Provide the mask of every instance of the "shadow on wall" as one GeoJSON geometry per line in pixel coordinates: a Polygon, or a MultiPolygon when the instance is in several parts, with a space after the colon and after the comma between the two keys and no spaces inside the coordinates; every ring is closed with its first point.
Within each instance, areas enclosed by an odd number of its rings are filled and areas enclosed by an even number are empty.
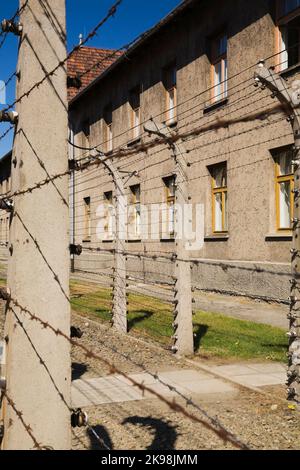
{"type": "Polygon", "coordinates": [[[123,425],[127,424],[131,424],[139,427],[143,427],[149,430],[154,437],[152,443],[146,447],[146,450],[170,450],[175,449],[175,445],[177,440],[178,435],[177,431],[177,427],[170,423],[161,419],[157,419],[150,417],[144,417],[134,416],[125,419],[122,423],[123,425]]]}

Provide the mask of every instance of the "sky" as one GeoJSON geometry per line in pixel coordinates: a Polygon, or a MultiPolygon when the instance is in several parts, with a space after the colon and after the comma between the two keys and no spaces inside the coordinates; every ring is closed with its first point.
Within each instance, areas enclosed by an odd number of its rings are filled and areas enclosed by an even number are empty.
{"type": "MultiPolygon", "coordinates": [[[[129,42],[141,33],[154,25],[174,8],[181,3],[181,0],[123,0],[115,16],[108,21],[99,31],[96,37],[86,44],[90,46],[108,48],[118,48],[129,42]]],[[[114,0],[66,0],[67,12],[67,26],[68,48],[69,52],[78,43],[80,34],[87,35],[100,20],[105,17],[114,0]]],[[[18,38],[11,34],[8,36],[4,46],[0,50],[0,80],[5,81],[15,71],[17,60],[18,38]]],[[[19,2],[18,0],[0,0],[0,21],[4,18],[11,18],[17,9],[19,2]]],[[[11,148],[12,142],[12,132],[5,138],[0,141],[0,158],[11,148]]],[[[6,102],[11,103],[15,97],[15,83],[13,80],[7,88],[6,102]]],[[[0,137],[9,126],[0,122],[0,137]]],[[[0,110],[4,107],[0,103],[0,110]]]]}

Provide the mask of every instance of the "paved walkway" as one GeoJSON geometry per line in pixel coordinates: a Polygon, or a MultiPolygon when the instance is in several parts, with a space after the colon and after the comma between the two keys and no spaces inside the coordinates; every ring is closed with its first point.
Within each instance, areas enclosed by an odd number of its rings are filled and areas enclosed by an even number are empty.
{"type": "Polygon", "coordinates": [[[260,387],[274,385],[281,385],[285,384],[287,371],[285,364],[275,363],[266,363],[262,364],[235,364],[231,365],[210,367],[210,370],[214,373],[219,374],[243,385],[254,387],[260,387]]]}
{"type": "MultiPolygon", "coordinates": [[[[167,396],[177,396],[176,392],[170,390],[166,385],[173,387],[186,396],[208,396],[229,394],[234,395],[238,393],[236,387],[219,378],[212,378],[212,376],[204,372],[200,372],[193,370],[180,370],[176,371],[158,373],[159,381],[148,373],[134,374],[130,375],[136,382],[145,384],[148,387],[162,395],[167,396]]],[[[153,398],[153,394],[149,392],[144,393],[127,379],[122,376],[116,375],[84,380],[80,379],[73,382],[72,387],[72,405],[75,407],[82,407],[97,406],[102,404],[138,401],[153,398]]],[[[279,385],[284,383],[286,375],[286,371],[284,365],[273,363],[267,363],[265,364],[241,364],[211,367],[211,372],[219,373],[228,378],[243,385],[249,385],[254,387],[258,387],[270,385],[279,385]]]]}

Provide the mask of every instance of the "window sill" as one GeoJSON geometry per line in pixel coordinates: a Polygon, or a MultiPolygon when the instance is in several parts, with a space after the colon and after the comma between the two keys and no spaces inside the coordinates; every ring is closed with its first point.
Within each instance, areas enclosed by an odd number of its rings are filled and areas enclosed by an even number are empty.
{"type": "Polygon", "coordinates": [[[108,239],[106,240],[101,240],[101,242],[107,244],[112,243],[115,241],[112,239],[108,239]]]}
{"type": "Polygon", "coordinates": [[[206,236],[204,237],[204,241],[207,242],[225,242],[229,240],[229,235],[227,234],[213,234],[215,235],[206,236]]]}
{"type": "Polygon", "coordinates": [[[133,147],[139,144],[140,142],[141,144],[141,137],[136,137],[136,138],[127,143],[127,146],[128,148],[133,147]]]}
{"type": "Polygon", "coordinates": [[[220,108],[224,106],[228,103],[228,97],[224,98],[223,98],[213,103],[211,103],[205,106],[203,112],[204,115],[209,113],[210,112],[215,110],[216,109],[220,108]]]}
{"type": "Polygon", "coordinates": [[[87,244],[85,243],[91,243],[91,239],[86,239],[82,240],[82,244],[83,243],[87,244]]]}
{"type": "Polygon", "coordinates": [[[161,243],[173,243],[175,242],[175,238],[170,236],[169,237],[165,236],[166,237],[162,237],[160,240],[161,243]]]}
{"type": "Polygon", "coordinates": [[[265,240],[265,241],[269,242],[284,241],[292,241],[293,237],[291,233],[287,232],[285,233],[278,233],[270,234],[266,235],[265,240]]]}
{"type": "Polygon", "coordinates": [[[300,70],[300,63],[298,63],[294,65],[289,67],[286,69],[280,72],[279,75],[282,77],[288,77],[292,75],[300,70]]]}
{"type": "Polygon", "coordinates": [[[128,238],[127,243],[131,244],[132,243],[140,243],[143,241],[139,238],[135,239],[129,239],[128,238]]]}

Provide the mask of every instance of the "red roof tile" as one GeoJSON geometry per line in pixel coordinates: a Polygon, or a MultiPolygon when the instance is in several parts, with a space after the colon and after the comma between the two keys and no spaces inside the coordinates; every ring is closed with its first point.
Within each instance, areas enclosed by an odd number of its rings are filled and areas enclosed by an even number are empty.
{"type": "Polygon", "coordinates": [[[81,79],[82,84],[80,88],[74,87],[68,87],[68,100],[70,101],[81,91],[85,88],[93,81],[117,59],[122,55],[122,52],[113,50],[93,48],[93,47],[82,46],[82,47],[74,52],[68,60],[68,77],[74,77],[83,73],[97,63],[98,65],[96,66],[90,71],[84,75],[81,79]]]}

